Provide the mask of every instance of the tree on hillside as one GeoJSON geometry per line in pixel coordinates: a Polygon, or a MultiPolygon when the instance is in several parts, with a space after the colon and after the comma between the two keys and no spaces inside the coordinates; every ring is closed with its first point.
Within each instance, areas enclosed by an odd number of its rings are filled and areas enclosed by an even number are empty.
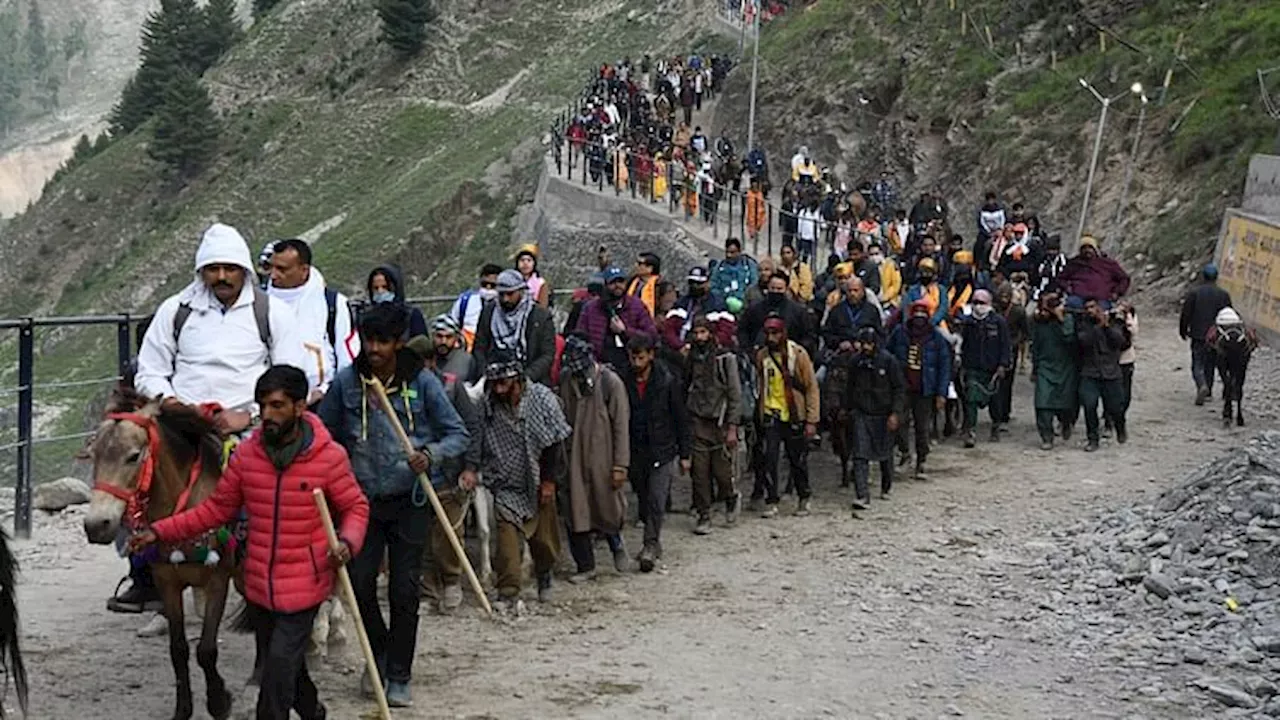
{"type": "Polygon", "coordinates": [[[253,16],[256,21],[269,12],[279,3],[279,0],[253,0],[253,16]]]}
{"type": "Polygon", "coordinates": [[[163,101],[155,114],[154,138],[148,150],[151,157],[169,166],[185,179],[195,175],[216,155],[220,128],[210,96],[194,73],[180,68],[166,87],[163,101]]]}
{"type": "Polygon", "coordinates": [[[49,46],[46,38],[43,20],[38,3],[32,0],[29,7],[25,40],[28,57],[28,67],[33,77],[39,79],[48,71],[50,63],[49,46]]]}
{"type": "Polygon", "coordinates": [[[236,0],[208,0],[203,12],[204,16],[204,26],[201,51],[201,62],[207,67],[211,66],[243,37],[243,30],[236,16],[236,0]]]}
{"type": "Polygon", "coordinates": [[[24,82],[25,62],[21,52],[22,48],[19,16],[15,8],[0,6],[0,135],[7,133],[17,120],[21,111],[20,103],[24,82]]]}
{"type": "Polygon", "coordinates": [[[377,11],[382,22],[382,31],[380,39],[402,55],[407,57],[418,54],[426,42],[426,24],[435,19],[435,12],[430,0],[378,0],[377,11]]]}
{"type": "Polygon", "coordinates": [[[194,0],[162,0],[161,9],[149,15],[142,28],[141,61],[138,71],[125,87],[118,104],[113,108],[109,120],[112,136],[118,136],[131,132],[152,116],[164,100],[167,84],[183,70],[198,77],[210,64],[204,59],[209,46],[204,42],[207,27],[204,15],[195,4],[194,0]]]}

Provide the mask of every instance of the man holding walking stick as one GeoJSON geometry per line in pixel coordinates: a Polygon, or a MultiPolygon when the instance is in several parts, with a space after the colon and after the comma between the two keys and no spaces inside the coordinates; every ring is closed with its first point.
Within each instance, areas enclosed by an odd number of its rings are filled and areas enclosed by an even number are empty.
{"type": "MultiPolygon", "coordinates": [[[[361,352],[355,363],[337,374],[318,411],[333,437],[347,449],[355,477],[369,499],[369,527],[363,549],[353,559],[349,570],[360,612],[392,708],[412,705],[409,683],[416,644],[421,562],[427,537],[429,510],[425,489],[419,485],[418,474],[427,473],[434,487],[444,486],[443,460],[463,455],[470,440],[465,425],[450,402],[439,379],[424,369],[417,355],[405,347],[404,334],[408,322],[404,309],[389,302],[371,306],[360,319],[361,352]],[[390,624],[385,623],[377,599],[376,583],[384,553],[388,556],[390,624]],[[373,385],[377,380],[385,388],[395,412],[394,420],[384,411],[373,385]],[[399,437],[402,429],[416,450],[408,452],[399,437]]],[[[373,695],[372,680],[366,672],[364,688],[367,695],[373,695]]]]}
{"type": "Polygon", "coordinates": [[[210,497],[189,510],[159,521],[130,540],[135,552],[154,542],[178,543],[228,523],[244,505],[249,510],[248,551],[245,563],[245,593],[256,635],[267,650],[256,711],[257,720],[288,720],[292,708],[304,720],[324,720],[328,715],[306,668],[305,651],[318,608],[331,593],[335,573],[316,569],[326,559],[327,535],[313,499],[313,492],[321,492],[339,515],[338,544],[327,551],[327,567],[340,567],[362,548],[370,508],[351,472],[346,455],[316,416],[307,413],[308,380],[302,370],[278,364],[265,371],[256,383],[255,400],[260,407],[262,427],[239,446],[210,497]]]}

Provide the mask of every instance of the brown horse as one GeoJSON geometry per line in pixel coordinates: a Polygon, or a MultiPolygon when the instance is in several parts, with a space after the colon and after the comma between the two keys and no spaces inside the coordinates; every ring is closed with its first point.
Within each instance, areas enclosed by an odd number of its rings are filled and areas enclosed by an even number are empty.
{"type": "MultiPolygon", "coordinates": [[[[21,653],[18,629],[18,614],[15,584],[18,565],[8,545],[9,541],[7,534],[0,530],[0,669],[5,675],[3,689],[7,691],[9,678],[13,680],[18,705],[25,718],[28,706],[28,687],[27,674],[21,653]]],[[[0,702],[0,719],[6,717],[5,706],[0,702]]]]}
{"type": "Polygon", "coordinates": [[[848,353],[838,353],[828,361],[826,378],[821,387],[820,406],[823,412],[823,419],[831,439],[832,449],[841,462],[841,487],[848,487],[850,483],[850,463],[852,452],[849,435],[851,424],[851,418],[846,391],[850,372],[850,359],[848,353]]]}
{"type": "MultiPolygon", "coordinates": [[[[123,527],[130,531],[194,506],[211,494],[221,473],[222,442],[212,423],[195,410],[181,406],[162,408],[158,400],[148,400],[131,392],[118,392],[88,449],[94,472],[94,493],[83,527],[91,544],[112,544],[123,527]]],[[[206,598],[201,635],[195,656],[206,677],[208,713],[217,720],[229,717],[233,699],[217,669],[217,637],[226,604],[230,582],[235,571],[233,552],[223,547],[213,565],[181,560],[172,562],[178,549],[162,548],[151,564],[168,623],[171,660],[177,683],[177,700],[173,720],[188,720],[193,714],[188,642],[185,634],[182,595],[187,587],[203,589],[206,598]]]]}

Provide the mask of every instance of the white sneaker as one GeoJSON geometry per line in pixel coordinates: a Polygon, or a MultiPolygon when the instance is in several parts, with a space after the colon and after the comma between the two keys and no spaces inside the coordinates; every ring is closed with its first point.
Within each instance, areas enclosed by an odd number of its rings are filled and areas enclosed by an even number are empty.
{"type": "Polygon", "coordinates": [[[168,623],[167,619],[163,613],[157,613],[152,616],[149,622],[137,631],[137,636],[143,638],[158,637],[168,634],[168,623]]]}
{"type": "Polygon", "coordinates": [[[441,605],[441,611],[445,613],[450,613],[458,608],[462,603],[463,599],[463,595],[460,584],[455,583],[445,586],[442,594],[441,605]]]}

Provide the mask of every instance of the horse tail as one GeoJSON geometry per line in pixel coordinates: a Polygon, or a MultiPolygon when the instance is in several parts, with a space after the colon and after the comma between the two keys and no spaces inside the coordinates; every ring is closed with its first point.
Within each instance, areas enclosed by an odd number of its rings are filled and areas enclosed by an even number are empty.
{"type": "MultiPolygon", "coordinates": [[[[25,717],[28,706],[28,683],[26,670],[21,653],[18,626],[18,613],[15,582],[18,565],[9,547],[7,534],[0,528],[0,666],[13,681],[20,709],[25,717]]],[[[4,708],[0,704],[0,719],[4,716],[4,708]]]]}

